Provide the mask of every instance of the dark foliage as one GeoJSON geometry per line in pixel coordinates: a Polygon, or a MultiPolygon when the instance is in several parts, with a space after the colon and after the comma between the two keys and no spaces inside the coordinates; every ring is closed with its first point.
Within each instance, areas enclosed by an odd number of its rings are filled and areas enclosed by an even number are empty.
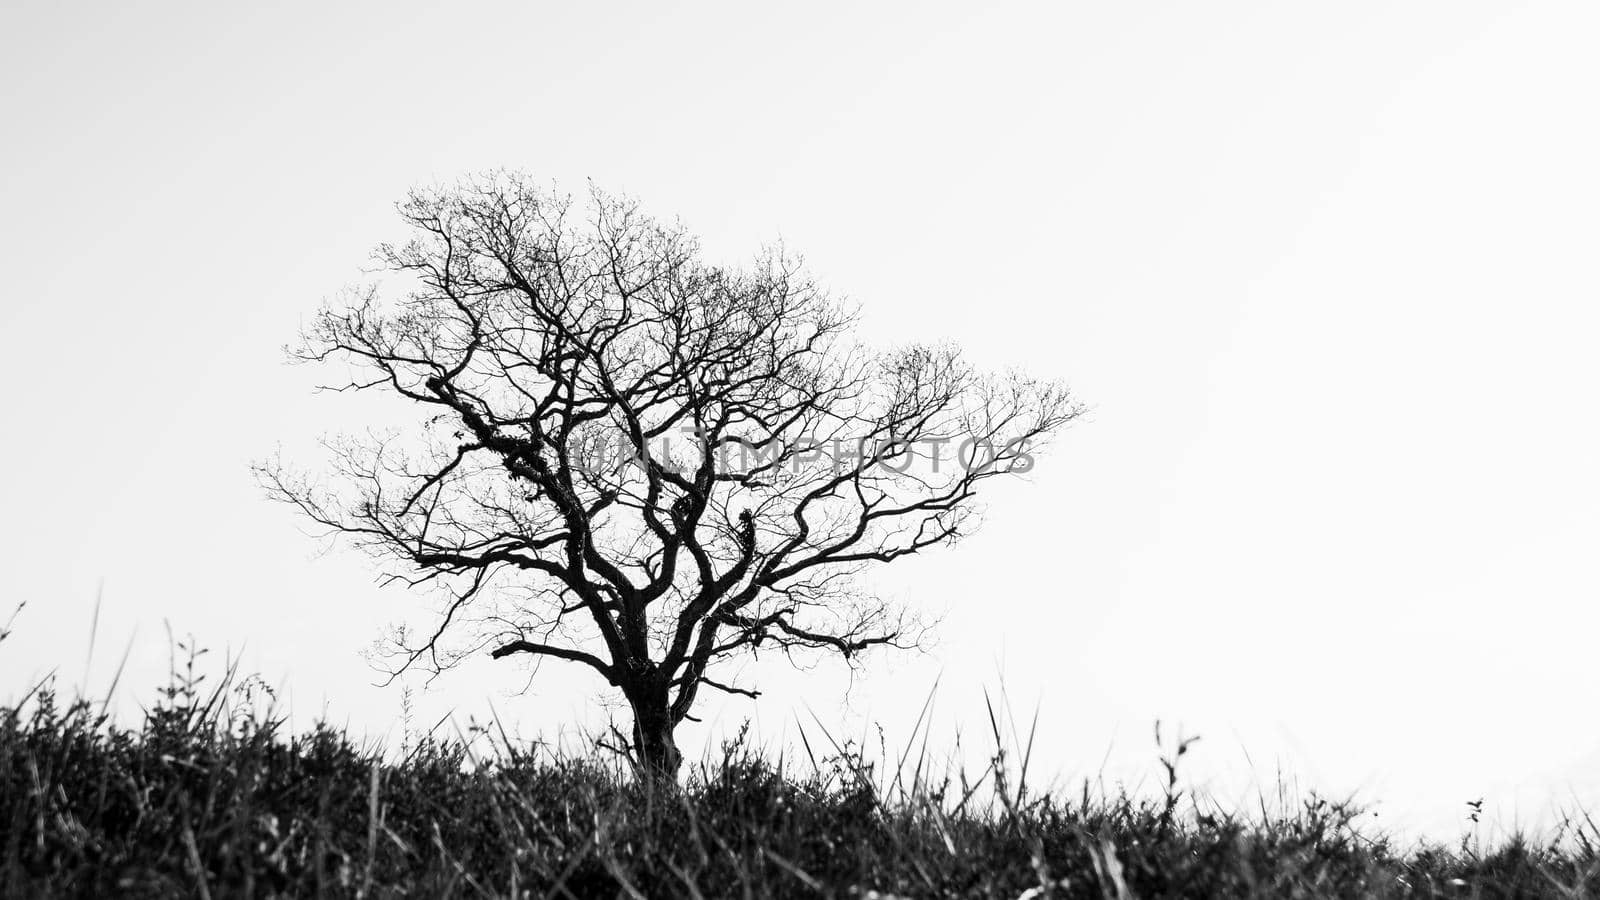
{"type": "Polygon", "coordinates": [[[1244,819],[1201,814],[1173,782],[1164,798],[1031,796],[1001,753],[976,785],[959,777],[929,782],[922,762],[887,779],[848,745],[826,757],[770,762],[735,742],[715,761],[700,764],[681,788],[652,788],[598,757],[576,758],[497,745],[488,759],[458,741],[423,741],[392,760],[326,726],[290,735],[278,720],[227,706],[238,690],[201,693],[191,669],[134,730],[117,727],[88,702],[61,705],[47,688],[0,712],[0,888],[6,896],[260,896],[775,897],[800,896],[1036,898],[1402,896],[1484,897],[1582,896],[1600,883],[1593,825],[1570,831],[1558,845],[1516,840],[1488,852],[1472,846],[1399,850],[1390,841],[1357,832],[1350,807],[1313,798],[1290,812],[1244,819]]]}

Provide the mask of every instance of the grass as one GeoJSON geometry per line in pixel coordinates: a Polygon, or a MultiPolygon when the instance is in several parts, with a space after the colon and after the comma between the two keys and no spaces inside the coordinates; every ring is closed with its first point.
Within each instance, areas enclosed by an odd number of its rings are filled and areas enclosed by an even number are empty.
{"type": "Polygon", "coordinates": [[[935,773],[922,751],[866,753],[815,728],[799,757],[768,759],[739,739],[693,767],[680,787],[650,790],[612,756],[557,753],[483,733],[468,741],[424,739],[390,756],[323,724],[298,735],[247,700],[260,684],[224,678],[220,687],[203,691],[191,657],[136,727],[117,726],[102,704],[60,701],[47,682],[0,711],[0,892],[9,897],[107,896],[290,897],[972,897],[1023,898],[1234,897],[1581,897],[1600,888],[1600,833],[1584,819],[1542,844],[1517,837],[1492,847],[1401,846],[1355,827],[1358,809],[1314,796],[1285,809],[1242,815],[1210,810],[1184,792],[1178,770],[1186,742],[1171,748],[1163,796],[1035,793],[1027,782],[1031,740],[1000,740],[1009,723],[990,709],[994,756],[980,775],[935,773]]]}

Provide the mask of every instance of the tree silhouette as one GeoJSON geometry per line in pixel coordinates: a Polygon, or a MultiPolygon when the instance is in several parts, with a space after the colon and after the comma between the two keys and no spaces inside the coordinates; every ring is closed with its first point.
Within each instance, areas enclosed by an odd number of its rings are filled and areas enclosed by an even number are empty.
{"type": "Polygon", "coordinates": [[[513,174],[411,194],[398,208],[415,235],[407,244],[380,246],[375,257],[405,293],[389,301],[375,285],[322,309],[289,355],[357,374],[330,389],[389,392],[420,405],[414,429],[330,441],[332,465],[322,478],[267,460],[255,468],[270,495],[383,559],[389,578],[441,589],[442,615],[430,634],[396,636],[397,672],[416,665],[437,671],[472,653],[554,659],[590,667],[621,692],[634,714],[630,748],[649,776],[671,776],[681,763],[673,736],[704,688],[756,697],[756,691],[716,676],[719,661],[760,648],[838,653],[849,661],[872,646],[909,647],[920,635],[915,619],[862,587],[861,570],[955,540],[973,526],[975,489],[986,479],[1032,467],[1032,449],[1082,411],[1060,384],[975,372],[953,348],[917,346],[872,353],[849,340],[855,314],[819,289],[792,257],[770,250],[740,269],[710,264],[683,228],[644,216],[633,202],[592,190],[582,203],[513,174]]]}

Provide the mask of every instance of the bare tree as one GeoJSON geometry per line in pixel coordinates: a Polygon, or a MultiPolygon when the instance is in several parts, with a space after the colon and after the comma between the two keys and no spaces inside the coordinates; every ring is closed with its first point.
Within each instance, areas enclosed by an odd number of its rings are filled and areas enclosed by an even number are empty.
{"type": "Polygon", "coordinates": [[[271,460],[256,467],[270,494],[383,559],[390,578],[442,588],[438,626],[418,639],[400,635],[397,667],[445,667],[470,653],[553,659],[590,667],[620,691],[633,711],[632,750],[648,775],[671,776],[681,763],[673,736],[704,688],[755,697],[716,670],[719,661],[763,647],[854,656],[874,646],[906,647],[918,637],[913,619],[861,587],[860,571],[960,538],[974,523],[974,490],[988,478],[1029,468],[1038,443],[1081,412],[1061,384],[976,372],[952,348],[916,346],[874,354],[848,341],[854,313],[819,290],[792,258],[772,250],[741,269],[709,264],[684,229],[646,217],[633,203],[594,191],[582,203],[513,175],[412,194],[399,208],[415,239],[376,251],[384,270],[406,282],[404,295],[386,303],[375,286],[322,310],[290,353],[297,360],[340,363],[357,377],[330,389],[390,392],[420,405],[414,430],[332,441],[331,478],[315,478],[271,460]]]}

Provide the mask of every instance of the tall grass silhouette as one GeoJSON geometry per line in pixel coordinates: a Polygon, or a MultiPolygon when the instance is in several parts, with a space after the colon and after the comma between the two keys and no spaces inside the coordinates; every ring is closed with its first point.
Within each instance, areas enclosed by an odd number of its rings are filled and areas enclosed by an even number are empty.
{"type": "Polygon", "coordinates": [[[617,756],[519,745],[491,723],[448,739],[414,736],[404,750],[363,743],[324,723],[295,734],[273,710],[271,692],[230,665],[209,684],[196,647],[180,643],[171,679],[134,727],[116,724],[105,701],[63,700],[47,680],[0,709],[0,887],[6,896],[391,897],[969,897],[1038,898],[1417,896],[1460,897],[1586,896],[1600,885],[1600,831],[1582,815],[1544,842],[1514,837],[1494,846],[1408,846],[1356,827],[1357,807],[1314,797],[1238,815],[1210,808],[1185,791],[1180,768],[1188,741],[1169,742],[1162,759],[1165,789],[1150,798],[1084,787],[1073,793],[1030,784],[1034,731],[1018,729],[1007,704],[988,704],[986,763],[974,774],[927,751],[928,705],[905,746],[871,748],[810,723],[795,753],[758,752],[743,732],[700,760],[677,786],[650,785],[617,756]]]}

